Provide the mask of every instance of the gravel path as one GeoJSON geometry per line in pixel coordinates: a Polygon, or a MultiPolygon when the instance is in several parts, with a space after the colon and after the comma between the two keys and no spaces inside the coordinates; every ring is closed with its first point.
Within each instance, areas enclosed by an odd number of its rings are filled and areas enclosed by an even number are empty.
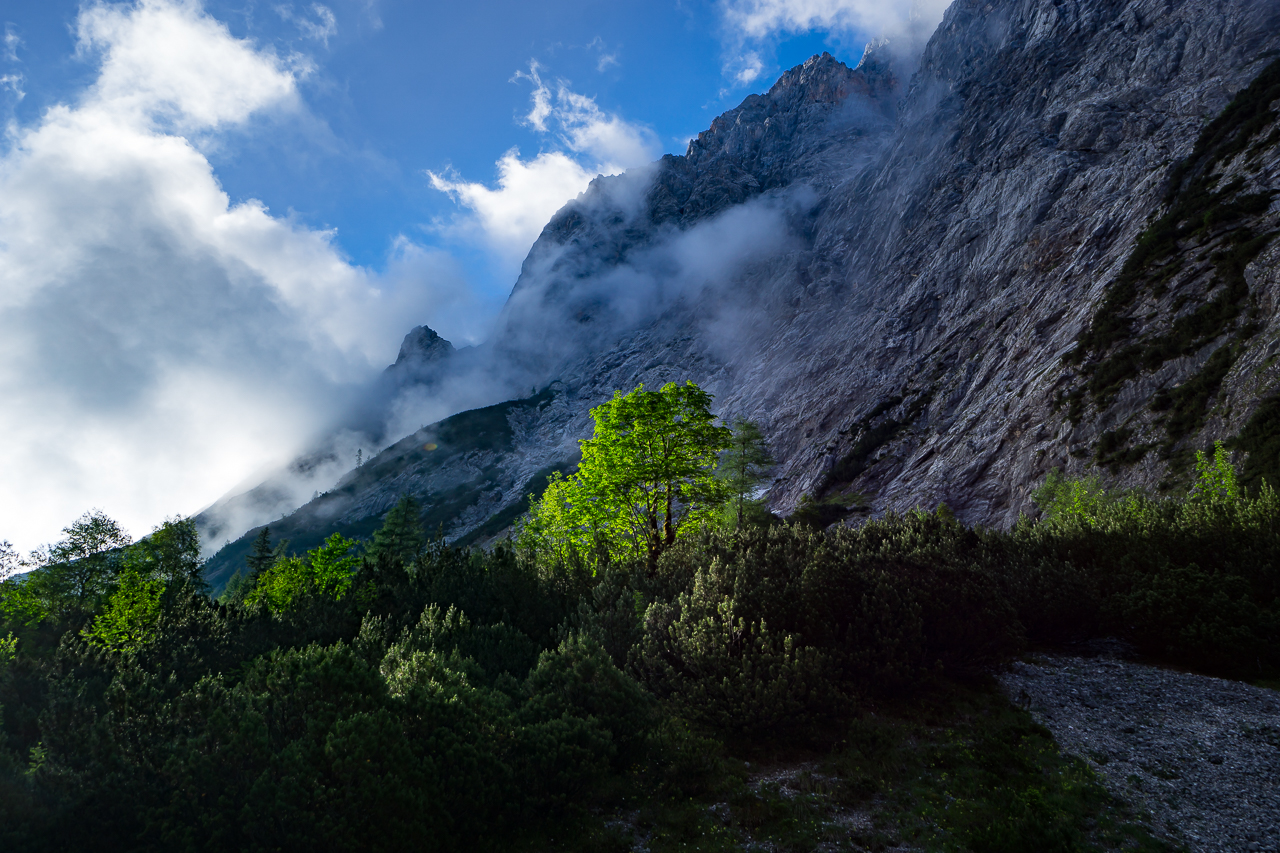
{"type": "Polygon", "coordinates": [[[1008,695],[1048,728],[1063,749],[1086,759],[1116,795],[1150,812],[1157,828],[1196,851],[1280,851],[1280,693],[1246,684],[1170,670],[1107,656],[1091,657],[1044,655],[1016,665],[1000,679],[1008,695]]]}

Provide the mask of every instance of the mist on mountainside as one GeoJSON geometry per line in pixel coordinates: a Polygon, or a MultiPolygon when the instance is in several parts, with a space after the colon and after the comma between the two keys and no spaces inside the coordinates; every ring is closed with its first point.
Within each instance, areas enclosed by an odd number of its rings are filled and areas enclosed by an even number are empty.
{"type": "Polygon", "coordinates": [[[531,251],[491,338],[482,346],[441,351],[391,368],[363,415],[378,447],[397,447],[371,470],[349,471],[291,524],[297,532],[332,524],[356,532],[407,490],[421,498],[452,539],[502,529],[543,470],[572,463],[577,441],[590,433],[586,410],[620,389],[692,379],[716,395],[718,410],[758,421],[780,462],[767,496],[774,511],[789,514],[805,499],[860,501],[874,514],[944,501],[968,522],[1007,524],[1031,508],[1030,491],[1055,466],[1075,473],[1096,465],[1131,486],[1174,488],[1187,477],[1189,454],[1215,438],[1250,442],[1274,383],[1263,331],[1273,321],[1274,229],[1275,147],[1267,117],[1242,125],[1226,107],[1262,73],[1280,30],[1280,8],[1250,0],[1223,11],[1233,36],[1196,26],[1204,3],[1188,0],[1157,10],[1135,3],[1069,4],[1050,12],[1026,2],[991,10],[973,1],[953,4],[909,79],[898,78],[893,54],[873,45],[854,70],[824,54],[785,73],[771,89],[719,117],[678,156],[596,182],[552,218],[531,251]],[[1218,231],[1187,233],[1157,274],[1136,267],[1148,211],[1155,222],[1168,199],[1199,197],[1186,176],[1179,196],[1169,181],[1210,168],[1231,176],[1196,221],[1227,216],[1218,231]],[[455,413],[512,400],[503,434],[481,457],[414,455],[412,437],[455,413]],[[1108,298],[1128,281],[1138,287],[1107,347],[1085,346],[1108,298]],[[1223,266],[1222,246],[1240,246],[1241,273],[1223,266]],[[1217,125],[1235,142],[1195,143],[1217,125]]]}

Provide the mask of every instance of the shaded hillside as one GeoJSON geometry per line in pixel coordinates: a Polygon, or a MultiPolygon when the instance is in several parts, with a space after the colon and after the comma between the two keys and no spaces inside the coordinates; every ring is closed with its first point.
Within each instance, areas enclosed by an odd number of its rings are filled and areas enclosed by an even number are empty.
{"type": "MultiPolygon", "coordinates": [[[[540,464],[538,470],[526,470],[530,457],[543,458],[521,444],[520,431],[556,396],[550,389],[528,398],[464,412],[423,428],[392,445],[343,477],[334,487],[269,526],[273,542],[289,539],[291,551],[300,553],[315,547],[334,530],[354,539],[369,539],[401,495],[413,495],[423,506],[422,521],[427,531],[443,533],[463,545],[496,535],[527,509],[527,495],[541,493],[552,470],[571,470],[576,464],[575,448],[566,448],[560,457],[540,464]]],[[[219,550],[206,564],[205,576],[216,591],[222,588],[237,570],[241,569],[260,526],[219,550]]]]}

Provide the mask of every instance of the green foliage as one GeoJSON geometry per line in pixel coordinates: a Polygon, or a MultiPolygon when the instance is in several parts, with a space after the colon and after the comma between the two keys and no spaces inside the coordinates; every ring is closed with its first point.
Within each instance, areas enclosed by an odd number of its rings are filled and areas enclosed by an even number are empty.
{"type": "Polygon", "coordinates": [[[753,499],[756,488],[768,480],[768,473],[774,462],[759,428],[756,424],[740,416],[732,422],[729,445],[721,454],[717,475],[726,485],[730,498],[725,507],[725,513],[730,522],[738,527],[762,516],[763,502],[753,499]]]}
{"type": "Polygon", "coordinates": [[[1100,477],[1094,474],[1078,478],[1068,478],[1055,468],[1048,473],[1044,482],[1032,492],[1032,500],[1048,520],[1077,519],[1085,523],[1096,517],[1102,509],[1115,503],[1118,498],[1107,491],[1100,477]]]}
{"type": "Polygon", "coordinates": [[[1243,492],[1224,445],[1218,442],[1212,455],[1196,453],[1195,480],[1186,498],[1158,500],[1139,493],[1109,494],[1096,478],[1066,479],[1054,471],[1035,497],[1048,516],[1041,526],[1022,525],[1012,533],[1029,548],[1055,557],[1088,577],[1087,618],[1101,629],[1131,638],[1147,651],[1224,674],[1259,676],[1279,668],[1280,594],[1280,497],[1264,482],[1253,496],[1243,492]]]}
{"type": "Polygon", "coordinates": [[[22,583],[22,590],[14,593],[21,603],[17,605],[35,621],[52,616],[82,618],[96,609],[108,593],[114,574],[118,571],[122,548],[132,543],[131,537],[114,521],[98,509],[85,514],[63,530],[64,539],[33,552],[29,561],[37,568],[22,583]]]}
{"type": "Polygon", "coordinates": [[[9,578],[0,582],[0,616],[11,622],[31,625],[40,622],[50,616],[49,602],[44,594],[43,584],[29,584],[30,578],[9,578]]]}
{"type": "Polygon", "coordinates": [[[804,645],[796,635],[771,629],[763,619],[749,619],[733,596],[725,593],[705,569],[696,576],[692,592],[681,594],[672,604],[653,603],[645,613],[645,636],[637,651],[635,664],[658,695],[672,701],[684,716],[718,729],[743,734],[774,730],[808,712],[828,710],[844,699],[829,655],[820,649],[804,645]]]}
{"type": "Polygon", "coordinates": [[[341,598],[350,588],[353,581],[353,573],[361,559],[349,553],[358,544],[335,532],[320,547],[308,552],[304,557],[291,556],[277,560],[259,576],[252,591],[245,596],[246,605],[253,606],[262,604],[277,615],[289,608],[301,597],[311,595],[341,598]]]}
{"type": "Polygon", "coordinates": [[[129,563],[117,580],[116,587],[107,602],[105,609],[97,615],[83,633],[91,644],[114,650],[120,650],[137,647],[153,639],[161,611],[160,603],[166,585],[162,578],[148,573],[136,563],[129,563]]]}
{"type": "Polygon", "coordinates": [[[46,563],[65,563],[85,560],[131,543],[131,537],[112,519],[96,509],[86,513],[62,531],[67,537],[44,549],[45,557],[40,561],[46,563]]]}
{"type": "Polygon", "coordinates": [[[521,531],[523,544],[567,562],[574,559],[604,563],[616,560],[645,559],[652,566],[682,531],[708,521],[729,496],[724,482],[714,478],[718,453],[728,447],[732,431],[716,425],[710,411],[711,397],[690,381],[682,386],[671,382],[658,391],[646,391],[642,385],[625,395],[617,391],[612,400],[591,410],[596,427],[592,438],[581,442],[582,458],[577,472],[568,478],[555,474],[521,531]]]}
{"type": "MultiPolygon", "coordinates": [[[[167,520],[136,545],[114,520],[95,510],[65,528],[66,538],[33,554],[34,569],[24,577],[0,582],[0,614],[27,624],[56,619],[86,620],[95,613],[109,612],[124,623],[142,625],[125,613],[153,612],[141,603],[154,597],[153,592],[174,584],[199,592],[205,588],[200,574],[199,539],[193,520],[179,517],[167,520]]],[[[99,616],[97,622],[104,631],[106,624],[99,616]]],[[[99,636],[92,630],[86,636],[99,636]]]]}
{"type": "Polygon", "coordinates": [[[820,494],[835,485],[850,483],[868,468],[876,451],[895,438],[917,420],[932,400],[932,391],[918,394],[900,417],[885,417],[887,412],[903,403],[903,398],[899,396],[892,397],[878,404],[863,420],[852,427],[857,439],[847,453],[839,459],[824,479],[822,486],[816,491],[820,494]]]}
{"type": "Polygon", "coordinates": [[[1280,396],[1272,396],[1261,401],[1238,435],[1226,443],[1230,448],[1245,451],[1246,455],[1241,474],[1241,481],[1251,490],[1256,490],[1264,481],[1275,487],[1280,486],[1280,396]]]}
{"type": "Polygon", "coordinates": [[[845,494],[838,493],[819,498],[805,494],[796,510],[787,518],[791,523],[798,524],[820,530],[828,527],[861,510],[865,511],[867,502],[866,497],[859,493],[845,494]]]}
{"type": "Polygon", "coordinates": [[[0,583],[23,571],[24,562],[12,544],[6,540],[0,542],[0,583]]]}
{"type": "Polygon", "coordinates": [[[1116,849],[1169,850],[1169,846],[1153,839],[1122,804],[1112,799],[1082,760],[1061,754],[1047,731],[1033,722],[1028,712],[1008,706],[993,686],[961,688],[939,685],[927,701],[856,719],[847,731],[847,746],[831,758],[832,770],[844,784],[843,799],[851,805],[879,796],[889,801],[896,814],[897,834],[904,844],[931,850],[1006,853],[1116,849]]]}
{"type": "Polygon", "coordinates": [[[1210,506],[1236,503],[1241,497],[1235,469],[1222,441],[1215,442],[1212,459],[1202,451],[1195,451],[1195,481],[1188,500],[1210,506]]]}
{"type": "Polygon", "coordinates": [[[287,541],[282,541],[273,548],[271,544],[269,526],[263,526],[253,541],[250,552],[245,559],[249,580],[254,581],[277,561],[286,555],[287,541]]]}
{"type": "Polygon", "coordinates": [[[411,495],[404,494],[399,501],[386,515],[382,527],[374,533],[370,554],[376,558],[381,555],[396,559],[407,565],[412,563],[425,547],[425,540],[421,518],[421,507],[411,495]]]}
{"type": "MultiPolygon", "coordinates": [[[[1170,412],[1163,420],[1168,449],[1203,426],[1207,406],[1237,358],[1244,342],[1258,332],[1256,297],[1252,296],[1244,272],[1279,232],[1255,233],[1257,218],[1269,210],[1272,192],[1250,193],[1241,177],[1220,186],[1215,167],[1247,149],[1252,139],[1278,119],[1271,105],[1280,93],[1280,61],[1273,61],[1201,132],[1193,152],[1176,166],[1169,180],[1165,212],[1142,234],[1067,361],[1083,365],[1084,384],[1061,398],[1071,402],[1071,420],[1082,417],[1086,392],[1102,407],[1109,406],[1124,383],[1142,371],[1154,371],[1171,359],[1189,355],[1227,335],[1200,371],[1176,388],[1162,389],[1152,401],[1153,409],[1170,412]],[[1147,297],[1161,297],[1185,266],[1199,268],[1203,262],[1212,266],[1214,277],[1202,293],[1184,292],[1174,301],[1164,323],[1152,324],[1148,315],[1142,326],[1165,328],[1161,333],[1135,334],[1135,313],[1147,297]],[[1184,308],[1197,301],[1193,311],[1184,308]]],[[[1142,457],[1137,448],[1127,454],[1106,453],[1099,447],[1099,462],[1116,466],[1131,464],[1142,457]]]]}
{"type": "MultiPolygon", "coordinates": [[[[391,548],[356,559],[352,541],[337,535],[302,557],[271,559],[243,606],[214,604],[189,582],[199,563],[186,521],[170,522],[139,543],[114,550],[92,613],[53,609],[33,624],[16,607],[0,617],[0,844],[5,850],[554,849],[626,849],[626,830],[598,816],[622,812],[656,850],[733,849],[757,838],[801,850],[839,842],[881,849],[897,842],[944,850],[1154,848],[1103,795],[1083,765],[1058,755],[1047,736],[986,688],[964,688],[1032,643],[1052,645],[1094,636],[1123,636],[1153,654],[1210,672],[1256,679],[1280,673],[1280,498],[1268,487],[1246,492],[1220,445],[1197,459],[1195,487],[1183,500],[1108,493],[1100,481],[1051,475],[1036,497],[1046,517],[1001,531],[965,527],[945,507],[821,530],[798,524],[690,527],[650,562],[612,559],[593,566],[503,544],[487,552],[428,542],[409,565],[391,548]],[[831,753],[823,771],[796,781],[798,795],[752,780],[732,757],[792,745],[831,753]],[[892,819],[864,835],[827,819],[832,798],[851,808],[873,803],[892,819]]],[[[263,560],[277,551],[262,537],[263,560]]]]}

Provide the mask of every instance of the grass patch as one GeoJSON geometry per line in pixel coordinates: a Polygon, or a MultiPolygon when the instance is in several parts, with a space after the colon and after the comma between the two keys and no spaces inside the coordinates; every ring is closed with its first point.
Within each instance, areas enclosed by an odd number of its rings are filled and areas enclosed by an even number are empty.
{"type": "Polygon", "coordinates": [[[850,483],[870,467],[870,459],[878,449],[894,439],[905,429],[917,420],[932,400],[932,392],[926,392],[916,398],[900,418],[886,417],[878,423],[873,423],[878,419],[884,417],[886,413],[903,402],[903,397],[895,396],[882,401],[861,421],[851,428],[860,435],[852,448],[838,460],[816,491],[820,495],[835,485],[850,483]]]}
{"type": "Polygon", "coordinates": [[[869,508],[866,496],[860,493],[836,494],[817,499],[805,494],[797,508],[788,519],[792,523],[802,524],[817,530],[821,530],[858,512],[865,512],[869,508]]]}
{"type": "Polygon", "coordinates": [[[1264,480],[1271,485],[1280,485],[1280,395],[1274,395],[1263,400],[1247,421],[1237,436],[1227,442],[1227,446],[1235,450],[1241,450],[1247,453],[1242,469],[1241,482],[1251,490],[1256,490],[1264,480]]]}
{"type": "MultiPolygon", "coordinates": [[[[1079,423],[1090,398],[1103,410],[1112,404],[1124,382],[1144,371],[1154,371],[1171,359],[1189,355],[1226,334],[1230,346],[1252,337],[1261,328],[1243,271],[1277,235],[1276,230],[1258,234],[1251,227],[1270,207],[1274,192],[1247,192],[1244,179],[1238,177],[1222,186],[1213,169],[1246,149],[1278,117],[1269,105],[1280,96],[1280,61],[1274,61],[1203,130],[1192,153],[1171,172],[1164,213],[1143,232],[1066,362],[1082,366],[1080,386],[1059,396],[1073,423],[1079,423]],[[1137,334],[1135,313],[1145,298],[1162,296],[1191,259],[1208,258],[1214,274],[1204,294],[1179,293],[1168,313],[1176,315],[1162,333],[1137,334]],[[1201,303],[1188,313],[1181,310],[1192,300],[1201,303]]],[[[1194,379],[1155,402],[1173,413],[1163,421],[1171,445],[1199,429],[1203,422],[1203,408],[1230,366],[1232,350],[1226,349],[1194,379]]],[[[1117,454],[1100,446],[1096,453],[1115,469],[1137,461],[1141,454],[1117,454]]],[[[1279,129],[1249,150],[1279,144],[1279,129]]],[[[1158,312],[1142,319],[1156,320],[1158,312]]]]}
{"type": "Polygon", "coordinates": [[[1130,447],[1129,442],[1133,435],[1132,430],[1126,427],[1120,427],[1103,433],[1100,437],[1095,450],[1095,462],[1100,466],[1109,468],[1113,473],[1117,473],[1120,467],[1134,464],[1142,459],[1155,446],[1149,443],[1130,447]]]}
{"type": "Polygon", "coordinates": [[[1181,385],[1168,391],[1169,414],[1165,424],[1170,449],[1180,439],[1198,430],[1204,422],[1209,401],[1216,396],[1221,383],[1235,361],[1233,348],[1229,343],[1216,349],[1199,372],[1181,385]]]}
{"type": "Polygon", "coordinates": [[[928,850],[984,853],[1129,850],[1162,851],[1177,849],[1154,837],[1127,805],[1110,796],[1084,761],[1061,754],[1048,731],[1003,696],[992,681],[977,683],[935,681],[919,696],[862,708],[853,718],[814,735],[805,743],[759,742],[724,748],[707,742],[704,763],[717,771],[689,792],[679,786],[653,787],[661,776],[636,776],[637,787],[620,806],[596,816],[562,850],[630,849],[639,842],[655,853],[752,850],[807,851],[881,850],[903,844],[928,850]],[[614,846],[602,845],[608,827],[614,846]]]}

